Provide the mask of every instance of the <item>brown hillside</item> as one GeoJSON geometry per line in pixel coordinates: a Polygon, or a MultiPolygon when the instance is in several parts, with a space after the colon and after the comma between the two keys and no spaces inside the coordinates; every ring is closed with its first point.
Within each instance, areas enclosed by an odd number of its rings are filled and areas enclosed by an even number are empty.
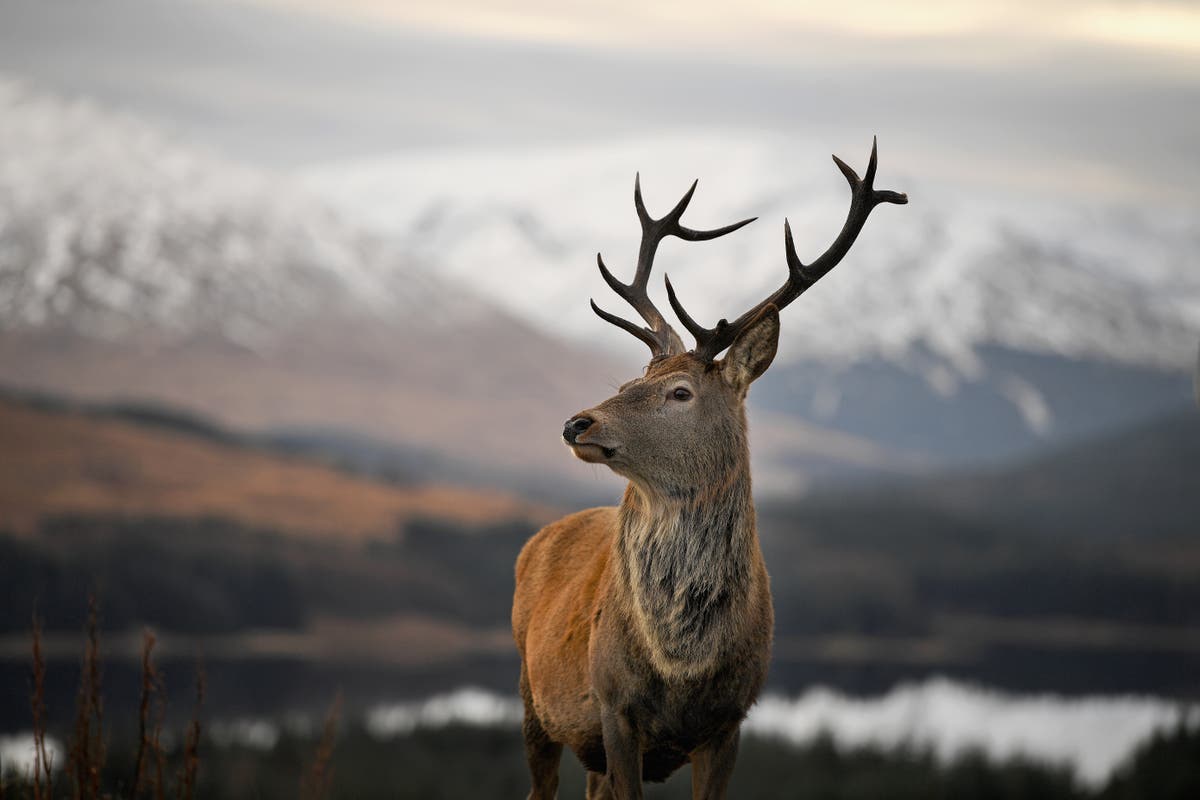
{"type": "Polygon", "coordinates": [[[74,513],[225,517],[248,525],[297,534],[365,538],[392,535],[402,520],[423,515],[472,524],[514,517],[545,518],[546,511],[502,492],[436,485],[409,487],[371,482],[319,464],[110,419],[100,419],[77,413],[36,410],[0,399],[0,529],[30,534],[44,516],[74,513]]]}

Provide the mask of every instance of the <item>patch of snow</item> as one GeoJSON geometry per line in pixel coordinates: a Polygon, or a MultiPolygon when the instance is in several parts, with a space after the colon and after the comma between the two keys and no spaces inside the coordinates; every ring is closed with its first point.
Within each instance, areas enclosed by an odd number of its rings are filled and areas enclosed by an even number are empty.
{"type": "Polygon", "coordinates": [[[1044,435],[1050,430],[1053,424],[1053,414],[1043,395],[1030,383],[1014,375],[1002,375],[997,382],[1000,391],[1016,408],[1027,428],[1035,434],[1044,435]]]}
{"type": "Polygon", "coordinates": [[[280,737],[280,726],[271,721],[259,718],[241,718],[230,721],[215,721],[209,725],[209,734],[217,745],[223,747],[243,747],[264,752],[273,750],[280,737]]]}
{"type": "Polygon", "coordinates": [[[407,734],[419,728],[438,728],[453,724],[480,726],[509,726],[519,724],[523,718],[523,704],[518,700],[498,695],[482,689],[467,687],[448,694],[435,696],[423,701],[378,706],[367,713],[365,722],[369,733],[380,738],[407,734]]]}
{"type": "MultiPolygon", "coordinates": [[[[31,775],[36,761],[36,755],[34,735],[30,730],[8,735],[0,735],[0,765],[5,773],[21,775],[31,775]]],[[[45,750],[53,770],[61,770],[65,763],[65,751],[61,743],[48,735],[45,739],[45,750]]]]}
{"type": "Polygon", "coordinates": [[[815,688],[794,699],[767,697],[759,701],[746,721],[745,730],[804,744],[826,733],[841,747],[875,746],[888,749],[907,744],[928,749],[944,763],[975,749],[997,762],[1018,758],[1070,767],[1080,782],[1093,787],[1101,786],[1133,753],[1137,747],[1158,732],[1167,731],[1182,722],[1200,725],[1200,713],[1170,701],[1146,697],[1096,697],[1066,698],[1053,695],[1021,696],[965,685],[941,678],[918,684],[901,685],[881,697],[860,700],[825,688],[815,688]]]}

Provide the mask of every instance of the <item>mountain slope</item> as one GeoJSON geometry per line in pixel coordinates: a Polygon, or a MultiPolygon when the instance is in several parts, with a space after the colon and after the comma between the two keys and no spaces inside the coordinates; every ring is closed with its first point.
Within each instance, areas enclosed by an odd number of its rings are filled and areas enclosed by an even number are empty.
{"type": "Polygon", "coordinates": [[[122,517],[221,518],[253,528],[307,536],[349,540],[393,538],[406,521],[429,518],[462,524],[481,524],[516,518],[546,519],[548,512],[502,492],[432,484],[410,486],[379,483],[351,476],[316,462],[289,458],[237,443],[231,436],[214,438],[67,410],[50,410],[0,398],[0,529],[28,535],[45,521],[67,516],[122,517]]]}
{"type": "MultiPolygon", "coordinates": [[[[1156,538],[1167,543],[1186,543],[1194,551],[1200,525],[1200,412],[1184,407],[1130,428],[1076,441],[1035,457],[985,469],[955,472],[852,492],[838,490],[813,495],[792,507],[773,503],[774,515],[841,515],[846,534],[881,543],[894,538],[893,527],[920,531],[922,537],[949,536],[963,542],[1003,541],[1020,538],[1055,544],[1073,540],[1092,542],[1127,540],[1136,543],[1156,538]]],[[[1174,565],[1183,572],[1200,568],[1195,558],[1174,565]]],[[[903,536],[895,544],[903,547],[903,536]]]]}
{"type": "Polygon", "coordinates": [[[1012,527],[1058,535],[1194,537],[1200,528],[1200,417],[1195,409],[1184,409],[1130,429],[1060,449],[1025,464],[997,469],[981,475],[946,479],[928,487],[929,492],[948,508],[965,510],[1012,527]]]}
{"type": "MultiPolygon", "coordinates": [[[[1071,436],[1088,435],[1152,416],[1184,402],[1200,336],[1200,273],[1194,269],[1200,224],[1187,209],[1116,207],[1055,198],[1007,195],[989,188],[923,180],[892,158],[883,140],[877,185],[909,192],[909,206],[878,208],[846,261],[786,312],[779,360],[754,395],[767,408],[947,463],[1014,456],[1071,436]]],[[[594,254],[599,249],[619,277],[630,271],[639,232],[629,196],[637,170],[652,214],[668,210],[696,174],[704,178],[687,214],[695,227],[711,227],[754,215],[759,223],[711,244],[665,243],[658,261],[691,313],[705,323],[736,315],[779,285],[785,275],[780,223],[790,217],[801,259],[810,260],[833,240],[846,214],[846,186],[821,146],[744,131],[527,150],[419,152],[312,169],[306,183],[346,212],[452,275],[473,275],[481,260],[518,264],[530,279],[514,286],[501,271],[477,276],[492,297],[543,329],[563,330],[579,340],[632,348],[618,333],[598,328],[583,298],[590,294],[603,306],[620,308],[595,271],[594,254]]],[[[855,149],[838,153],[858,169],[865,167],[869,136],[855,149]]],[[[653,287],[664,307],[660,276],[653,287]]]]}

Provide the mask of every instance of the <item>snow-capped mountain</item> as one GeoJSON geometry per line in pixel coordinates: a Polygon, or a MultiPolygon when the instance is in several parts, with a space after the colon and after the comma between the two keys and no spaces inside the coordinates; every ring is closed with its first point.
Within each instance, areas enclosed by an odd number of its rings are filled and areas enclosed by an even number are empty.
{"type": "MultiPolygon", "coordinates": [[[[908,192],[910,205],[878,207],[845,262],[785,312],[780,361],[757,394],[762,405],[939,457],[1001,456],[1050,437],[1086,433],[1187,401],[1186,380],[1200,337],[1200,218],[1192,208],[1111,208],[1082,199],[1011,195],[993,187],[946,185],[912,174],[883,141],[876,186],[908,192]]],[[[812,260],[837,236],[849,202],[844,181],[820,145],[744,131],[521,151],[423,152],[311,169],[306,184],[408,251],[474,283],[494,299],[545,330],[563,331],[581,341],[631,349],[637,344],[592,317],[586,297],[613,311],[629,313],[600,280],[593,261],[598,250],[619,277],[631,273],[639,232],[631,201],[633,174],[639,170],[648,208],[657,216],[670,208],[697,175],[702,180],[685,218],[693,227],[713,227],[756,215],[757,223],[722,240],[697,244],[666,241],[655,268],[670,275],[686,307],[704,323],[737,315],[778,286],[785,276],[781,221],[790,218],[801,259],[812,260]]],[[[858,150],[838,153],[862,173],[871,142],[865,137],[858,150]]],[[[658,303],[667,309],[658,274],[658,303]]]]}
{"type": "MultiPolygon", "coordinates": [[[[562,464],[558,420],[597,401],[644,363],[641,344],[591,316],[585,298],[627,314],[594,270],[597,249],[620,276],[630,273],[639,233],[631,202],[633,171],[641,166],[645,200],[656,215],[672,206],[697,172],[705,177],[685,220],[698,228],[758,215],[758,224],[711,243],[664,242],[656,269],[671,274],[685,304],[702,321],[738,314],[783,280],[782,217],[789,215],[802,257],[812,259],[840,229],[847,201],[841,177],[816,147],[759,136],[680,138],[524,151],[418,153],[285,175],[253,169],[180,141],[146,122],[81,101],[63,101],[10,80],[0,82],[0,383],[98,398],[140,398],[184,406],[239,427],[344,430],[481,462],[535,469],[562,464]]],[[[1189,260],[1200,238],[1195,220],[1181,213],[1007,200],[994,193],[928,184],[895,165],[883,143],[878,185],[910,192],[910,206],[878,208],[847,261],[787,311],[780,360],[752,396],[759,488],[790,491],[815,474],[909,471],[947,461],[975,461],[1134,420],[1184,402],[1200,323],[1200,277],[1189,260]]],[[[841,154],[861,170],[868,152],[841,154]]]]}
{"type": "MultiPolygon", "coordinates": [[[[309,170],[307,183],[352,216],[402,241],[405,250],[444,265],[450,273],[469,278],[506,306],[549,329],[592,340],[597,332],[584,296],[593,293],[603,306],[615,304],[594,270],[595,252],[602,251],[613,270],[632,267],[638,231],[631,200],[634,171],[640,170],[648,208],[659,215],[671,207],[697,174],[702,179],[686,219],[699,228],[757,215],[757,224],[716,243],[665,245],[656,269],[669,272],[687,306],[708,319],[735,315],[774,289],[785,277],[781,222],[790,218],[802,260],[814,258],[838,233],[849,202],[845,182],[818,144],[732,132],[720,135],[508,152],[423,152],[309,170]]],[[[1200,219],[1195,210],[1111,208],[1044,198],[1005,197],[992,190],[932,184],[909,172],[884,141],[876,186],[908,191],[908,207],[880,206],[845,263],[787,312],[785,359],[852,363],[876,356],[899,360],[917,349],[938,357],[955,377],[970,378],[978,371],[978,348],[995,344],[1023,351],[1181,369],[1193,359],[1200,326],[1200,219]]],[[[856,151],[838,154],[862,173],[871,143],[867,137],[856,151]]]]}
{"type": "MultiPolygon", "coordinates": [[[[371,227],[332,205],[302,180],[241,165],[183,142],[145,121],[82,101],[60,99],[8,79],[0,82],[0,385],[98,399],[160,402],[209,415],[229,425],[333,441],[331,453],[363,447],[364,436],[451,458],[455,475],[503,467],[511,479],[585,480],[592,491],[617,484],[605,474],[582,468],[563,474],[560,420],[606,396],[641,363],[641,354],[623,365],[582,342],[567,342],[553,324],[542,330],[498,303],[513,293],[495,294],[495,286],[543,289],[518,261],[485,259],[452,275],[434,252],[409,253],[410,240],[371,227]]],[[[783,415],[765,416],[761,430],[788,444],[789,465],[772,472],[774,486],[791,489],[814,469],[909,469],[904,455],[783,415]]],[[[777,456],[764,447],[759,461],[769,464],[777,456]]],[[[401,186],[400,195],[430,189],[401,186]]]]}
{"type": "Polygon", "coordinates": [[[0,82],[0,324],[9,331],[35,326],[64,327],[88,335],[113,338],[152,327],[168,340],[213,333],[253,349],[268,348],[291,326],[338,309],[421,325],[486,316],[489,306],[464,289],[437,280],[384,242],[351,226],[293,182],[245,167],[180,143],[138,119],[108,112],[83,101],[68,102],[39,94],[10,79],[0,82]]]}
{"type": "Polygon", "coordinates": [[[479,462],[528,468],[563,458],[558,433],[562,418],[608,387],[604,359],[561,345],[480,297],[467,285],[439,278],[385,240],[343,221],[320,200],[287,177],[250,169],[185,144],[145,122],[80,101],[66,101],[6,80],[0,83],[0,382],[14,387],[100,399],[119,398],[161,402],[197,411],[239,427],[350,431],[479,462]]]}

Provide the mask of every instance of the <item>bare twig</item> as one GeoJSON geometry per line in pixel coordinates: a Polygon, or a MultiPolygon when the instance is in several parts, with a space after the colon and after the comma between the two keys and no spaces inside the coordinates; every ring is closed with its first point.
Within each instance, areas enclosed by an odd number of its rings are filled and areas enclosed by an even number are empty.
{"type": "Polygon", "coordinates": [[[70,752],[70,762],[76,800],[95,800],[100,797],[100,785],[106,755],[103,732],[103,717],[102,682],[99,647],[99,605],[95,594],[89,594],[88,605],[87,638],[82,666],[79,693],[77,697],[76,717],[70,752]]]}
{"type": "Polygon", "coordinates": [[[165,800],[166,784],[165,776],[166,764],[166,757],[162,742],[162,731],[165,720],[167,700],[164,675],[150,662],[152,673],[151,677],[152,683],[151,690],[156,699],[148,745],[150,755],[153,759],[153,783],[155,800],[165,800]]]}
{"type": "Polygon", "coordinates": [[[156,691],[158,697],[157,710],[155,715],[150,743],[151,754],[154,759],[154,800],[165,800],[166,784],[165,774],[166,768],[166,757],[162,742],[162,730],[165,719],[166,707],[166,698],[164,680],[160,672],[156,672],[155,676],[157,683],[156,691]]]}
{"type": "Polygon", "coordinates": [[[45,663],[41,648],[42,630],[41,620],[35,609],[32,618],[32,631],[31,707],[35,756],[31,781],[34,800],[49,800],[53,793],[51,760],[47,752],[45,742],[45,663]]]}
{"type": "Polygon", "coordinates": [[[156,640],[154,634],[148,629],[143,632],[142,665],[139,710],[139,735],[130,797],[135,798],[139,795],[148,766],[146,760],[148,755],[155,759],[159,772],[158,785],[161,794],[161,773],[163,757],[159,740],[161,732],[162,717],[165,712],[165,692],[160,674],[154,664],[152,654],[156,640]]]}
{"type": "Polygon", "coordinates": [[[202,664],[198,662],[196,674],[196,692],[193,716],[185,732],[184,759],[177,780],[177,800],[193,800],[198,773],[199,762],[198,749],[202,729],[200,719],[205,689],[205,676],[202,664]]]}
{"type": "Polygon", "coordinates": [[[329,709],[323,727],[322,735],[310,766],[302,780],[300,790],[301,800],[322,800],[327,797],[332,784],[333,776],[332,758],[335,747],[337,730],[342,711],[343,694],[339,691],[329,709]]]}

